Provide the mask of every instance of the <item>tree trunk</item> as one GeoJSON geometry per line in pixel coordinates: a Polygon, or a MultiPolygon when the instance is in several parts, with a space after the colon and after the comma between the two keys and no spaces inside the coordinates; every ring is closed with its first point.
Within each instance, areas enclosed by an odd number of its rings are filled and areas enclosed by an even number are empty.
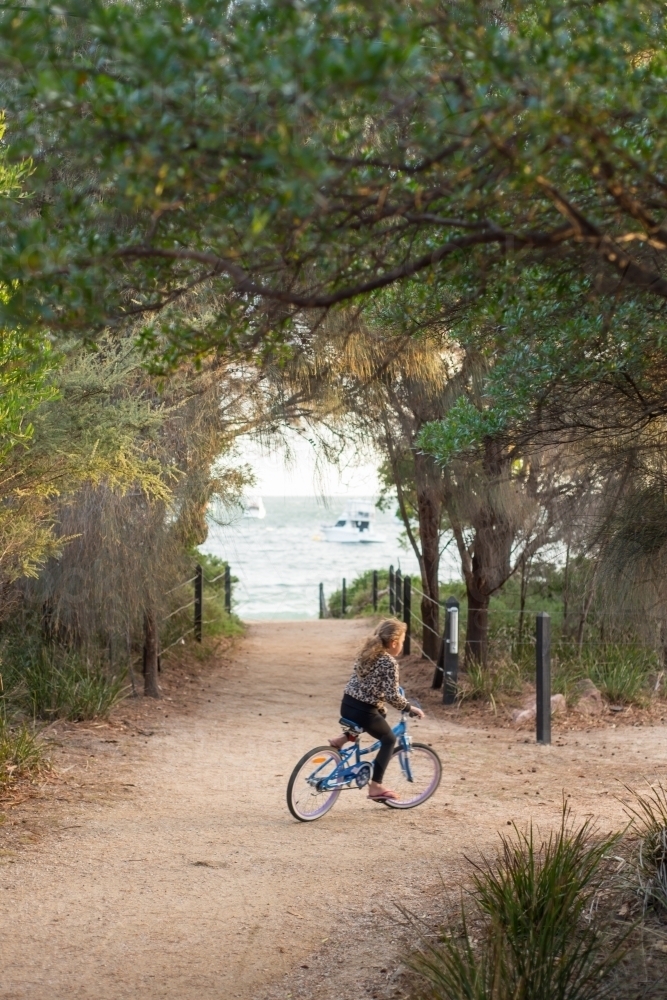
{"type": "Polygon", "coordinates": [[[467,585],[467,599],[468,605],[465,656],[466,663],[477,663],[485,665],[487,661],[488,649],[488,614],[490,597],[486,594],[475,593],[467,585]]]}
{"type": "Polygon", "coordinates": [[[152,609],[144,613],[144,628],[145,632],[144,653],[144,695],[148,697],[160,698],[161,696],[158,684],[158,629],[155,613],[152,609]]]}
{"type": "Polygon", "coordinates": [[[440,536],[442,504],[438,491],[439,484],[438,473],[430,456],[421,455],[417,453],[414,458],[415,462],[415,478],[417,493],[419,528],[422,555],[421,566],[422,583],[424,596],[421,601],[421,616],[423,624],[422,637],[422,647],[424,656],[436,662],[440,651],[439,578],[440,536]]]}

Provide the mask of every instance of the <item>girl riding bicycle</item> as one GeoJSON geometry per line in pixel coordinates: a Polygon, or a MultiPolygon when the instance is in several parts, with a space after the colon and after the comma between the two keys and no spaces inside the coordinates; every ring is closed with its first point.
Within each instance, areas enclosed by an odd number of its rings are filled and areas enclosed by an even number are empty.
{"type": "MultiPolygon", "coordinates": [[[[399,667],[395,658],[400,655],[404,643],[407,626],[393,617],[382,621],[364,644],[355,662],[352,676],[344,691],[341,707],[342,719],[355,723],[382,743],[374,762],[373,777],[369,784],[368,798],[379,802],[398,798],[396,792],[382,786],[385,770],[392,756],[397,738],[386,720],[385,702],[402,711],[408,711],[413,715],[421,718],[425,715],[420,708],[412,705],[399,691],[399,667]]],[[[329,740],[329,745],[340,750],[346,742],[357,738],[347,729],[341,736],[329,740]]]]}

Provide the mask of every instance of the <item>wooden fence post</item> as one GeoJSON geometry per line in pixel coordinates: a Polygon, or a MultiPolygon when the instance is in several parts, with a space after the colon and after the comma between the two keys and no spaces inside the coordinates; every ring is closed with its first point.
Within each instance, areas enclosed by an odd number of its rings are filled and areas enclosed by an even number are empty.
{"type": "Polygon", "coordinates": [[[227,613],[231,613],[232,601],[232,590],[231,571],[228,563],[225,567],[224,579],[225,601],[225,609],[227,613]]]}
{"type": "Polygon", "coordinates": [[[197,642],[202,642],[203,601],[203,570],[201,565],[197,564],[195,569],[194,592],[194,636],[197,642]]]}
{"type": "Polygon", "coordinates": [[[144,611],[144,649],[143,654],[144,676],[144,695],[148,697],[160,698],[160,693],[158,682],[159,658],[159,636],[157,619],[153,607],[144,611]]]}
{"type": "Polygon", "coordinates": [[[400,568],[396,570],[395,577],[395,588],[394,615],[400,619],[402,615],[402,591],[403,587],[401,570],[400,568]]]}
{"type": "Polygon", "coordinates": [[[324,620],[325,616],[325,608],[324,587],[323,583],[319,583],[319,618],[324,620]]]}
{"type": "Polygon", "coordinates": [[[374,569],[372,577],[372,596],[373,610],[377,612],[378,598],[378,571],[374,569]]]}
{"type": "Polygon", "coordinates": [[[341,617],[344,617],[346,613],[346,580],[344,577],[342,580],[341,612],[341,617]]]}
{"type": "Polygon", "coordinates": [[[403,583],[403,619],[407,627],[406,629],[405,640],[403,650],[405,655],[409,655],[411,651],[411,581],[409,576],[405,576],[403,583]]]}
{"type": "Polygon", "coordinates": [[[393,564],[389,566],[389,581],[388,585],[389,593],[389,614],[392,615],[395,613],[395,577],[393,564]]]}

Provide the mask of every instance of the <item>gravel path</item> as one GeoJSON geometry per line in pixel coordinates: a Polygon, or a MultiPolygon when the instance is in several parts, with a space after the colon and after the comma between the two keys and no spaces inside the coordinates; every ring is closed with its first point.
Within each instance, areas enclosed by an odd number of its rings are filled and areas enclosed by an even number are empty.
{"type": "Polygon", "coordinates": [[[550,747],[537,747],[522,733],[457,725],[439,705],[436,692],[425,705],[428,719],[413,726],[413,734],[438,748],[444,763],[443,785],[422,809],[400,813],[366,802],[363,792],[344,793],[333,811],[317,824],[297,824],[286,811],[284,790],[292,767],[303,751],[336,733],[340,694],[367,622],[254,623],[229,662],[208,673],[189,714],[163,702],[155,709],[151,732],[135,727],[100,728],[97,739],[109,780],[95,784],[97,762],[80,756],[61,795],[53,794],[39,836],[30,837],[31,821],[0,852],[0,998],[8,1000],[106,1000],[167,998],[171,1000],[275,1000],[301,996],[325,1000],[399,996],[402,986],[396,976],[402,938],[395,903],[403,903],[415,913],[433,913],[442,885],[456,890],[467,854],[493,849],[499,830],[532,820],[544,828],[558,821],[564,793],[578,817],[593,815],[605,830],[623,823],[623,785],[664,777],[667,742],[665,726],[569,732],[550,747]]]}

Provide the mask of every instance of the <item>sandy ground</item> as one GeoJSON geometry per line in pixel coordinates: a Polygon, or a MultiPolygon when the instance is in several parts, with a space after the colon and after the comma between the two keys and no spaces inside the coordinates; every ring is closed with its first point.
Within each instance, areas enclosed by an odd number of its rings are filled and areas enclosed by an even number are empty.
{"type": "Polygon", "coordinates": [[[116,1000],[131,998],[278,1000],[304,996],[325,1000],[352,1000],[361,995],[383,998],[403,995],[400,959],[405,940],[396,904],[419,914],[433,914],[443,886],[455,891],[465,870],[464,854],[494,850],[498,832],[532,820],[544,829],[559,821],[563,794],[578,817],[594,816],[604,831],[622,825],[624,787],[665,776],[667,728],[660,726],[560,733],[551,747],[537,747],[528,734],[461,724],[441,706],[436,692],[426,698],[427,720],[413,725],[413,735],[436,746],[444,762],[443,782],[435,797],[419,809],[400,813],[366,801],[364,791],[344,792],[334,810],[316,824],[297,824],[285,808],[285,789],[291,769],[304,751],[337,732],[338,704],[354,651],[369,625],[365,622],[254,623],[230,660],[223,659],[194,686],[188,712],[167,701],[147,705],[143,716],[125,702],[111,726],[80,726],[38,812],[30,804],[5,811],[0,842],[0,997],[7,1000],[116,1000]]]}

